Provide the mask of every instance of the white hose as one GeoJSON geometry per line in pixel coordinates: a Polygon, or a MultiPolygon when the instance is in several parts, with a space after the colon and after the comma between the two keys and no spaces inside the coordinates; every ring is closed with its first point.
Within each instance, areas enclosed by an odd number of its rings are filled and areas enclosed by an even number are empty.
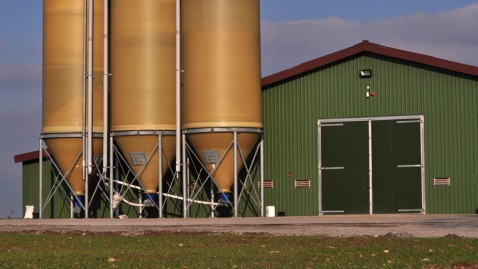
{"type": "MultiPolygon", "coordinates": [[[[121,201],[125,202],[125,203],[133,206],[142,207],[144,206],[144,204],[134,203],[127,200],[118,193],[115,193],[113,199],[113,208],[117,208],[117,205],[115,205],[116,199],[118,199],[117,194],[121,199],[121,201]]],[[[219,203],[207,201],[203,201],[194,199],[187,199],[188,202],[193,202],[191,203],[210,205],[217,206],[220,204],[219,203]]],[[[133,188],[136,189],[141,190],[143,189],[139,186],[134,185],[121,181],[117,180],[113,180],[115,183],[133,188]]],[[[164,193],[163,192],[163,196],[180,200],[184,200],[185,199],[181,196],[164,193]]],[[[107,185],[109,183],[105,182],[106,186],[107,185]]]]}
{"type": "Polygon", "coordinates": [[[138,207],[144,207],[144,204],[142,204],[130,202],[124,198],[122,197],[121,196],[121,200],[125,203],[129,205],[135,206],[138,207]]]}
{"type": "MultiPolygon", "coordinates": [[[[218,203],[208,201],[204,201],[189,199],[186,200],[189,202],[200,204],[213,205],[217,206],[220,204],[218,203]]],[[[163,193],[163,196],[173,198],[180,200],[183,200],[183,197],[181,196],[174,195],[163,193]]]]}

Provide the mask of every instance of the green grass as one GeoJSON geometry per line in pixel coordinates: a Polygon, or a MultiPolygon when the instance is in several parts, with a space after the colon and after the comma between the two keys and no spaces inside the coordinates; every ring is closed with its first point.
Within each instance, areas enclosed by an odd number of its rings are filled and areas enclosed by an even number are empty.
{"type": "Polygon", "coordinates": [[[179,233],[136,235],[77,233],[54,234],[50,233],[30,234],[0,233],[0,268],[452,268],[459,265],[478,266],[478,240],[456,237],[428,238],[411,238],[391,236],[346,238],[342,237],[307,236],[277,236],[261,234],[187,234],[179,233]]]}

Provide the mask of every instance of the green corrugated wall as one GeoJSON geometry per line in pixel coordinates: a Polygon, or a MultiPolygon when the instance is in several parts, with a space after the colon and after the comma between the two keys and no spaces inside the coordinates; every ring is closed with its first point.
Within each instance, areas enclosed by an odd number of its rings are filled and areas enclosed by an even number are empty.
{"type": "MultiPolygon", "coordinates": [[[[70,193],[67,189],[68,187],[64,184],[57,188],[52,198],[48,202],[47,198],[54,187],[54,181],[58,182],[50,161],[46,160],[43,163],[43,190],[42,201],[44,208],[42,215],[43,218],[70,218],[70,193]]],[[[34,205],[34,212],[39,214],[39,162],[36,160],[22,163],[22,187],[23,215],[25,214],[25,205],[34,205]]],[[[109,205],[106,199],[98,191],[95,196],[89,198],[92,199],[90,209],[90,217],[99,218],[109,217],[109,205]]],[[[94,193],[92,189],[90,193],[94,193]]]]}
{"type": "MultiPolygon", "coordinates": [[[[42,218],[68,218],[70,215],[70,207],[66,193],[61,186],[59,189],[48,203],[46,203],[49,192],[53,185],[54,180],[54,176],[51,169],[51,161],[43,161],[43,188],[42,203],[44,204],[44,208],[42,218]]],[[[23,187],[22,185],[23,215],[25,212],[25,205],[34,205],[34,212],[39,213],[39,162],[35,161],[30,161],[22,164],[22,175],[23,179],[22,181],[23,187]]]]}
{"type": "Polygon", "coordinates": [[[277,211],[283,211],[287,215],[316,215],[318,211],[317,160],[317,119],[368,117],[412,115],[423,115],[425,119],[425,162],[426,208],[428,214],[441,213],[474,213],[478,206],[478,78],[372,54],[366,53],[334,63],[314,71],[263,88],[264,139],[265,155],[265,180],[273,180],[274,188],[265,190],[266,205],[274,205],[277,211]],[[435,187],[432,180],[436,177],[451,177],[451,187],[435,187]],[[294,188],[295,179],[311,179],[311,188],[294,188]],[[372,69],[372,78],[359,78],[358,74],[360,69],[372,69]],[[374,97],[366,98],[367,85],[376,93],[374,97]]]}

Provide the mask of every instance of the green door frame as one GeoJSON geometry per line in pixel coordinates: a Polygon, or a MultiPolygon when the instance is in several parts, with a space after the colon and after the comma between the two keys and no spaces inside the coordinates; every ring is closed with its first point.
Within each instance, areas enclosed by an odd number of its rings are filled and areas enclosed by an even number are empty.
{"type": "Polygon", "coordinates": [[[331,169],[327,167],[323,167],[322,162],[322,127],[337,124],[349,122],[368,122],[368,134],[369,142],[368,144],[369,152],[369,214],[373,215],[373,177],[372,146],[373,139],[372,128],[372,122],[377,121],[389,121],[416,122],[420,122],[420,164],[412,164],[408,166],[420,167],[421,173],[421,208],[417,213],[426,214],[425,183],[425,163],[424,140],[424,115],[416,115],[414,116],[399,116],[381,117],[359,118],[348,118],[326,119],[320,119],[317,121],[318,147],[318,201],[319,216],[327,213],[341,213],[339,212],[330,212],[324,211],[322,202],[323,198],[322,192],[323,170],[331,169]]]}

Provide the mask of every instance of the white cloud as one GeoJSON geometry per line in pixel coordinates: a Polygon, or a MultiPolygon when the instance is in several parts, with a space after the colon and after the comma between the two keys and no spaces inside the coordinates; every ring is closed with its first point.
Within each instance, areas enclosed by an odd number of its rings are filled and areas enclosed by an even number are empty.
{"type": "Polygon", "coordinates": [[[406,17],[399,17],[368,23],[349,21],[333,17],[320,20],[306,20],[279,22],[266,22],[262,24],[262,74],[266,75],[286,69],[306,61],[334,52],[365,40],[400,49],[407,50],[472,65],[478,65],[478,36],[475,31],[478,27],[478,3],[454,10],[432,14],[419,13],[406,17]]]}

